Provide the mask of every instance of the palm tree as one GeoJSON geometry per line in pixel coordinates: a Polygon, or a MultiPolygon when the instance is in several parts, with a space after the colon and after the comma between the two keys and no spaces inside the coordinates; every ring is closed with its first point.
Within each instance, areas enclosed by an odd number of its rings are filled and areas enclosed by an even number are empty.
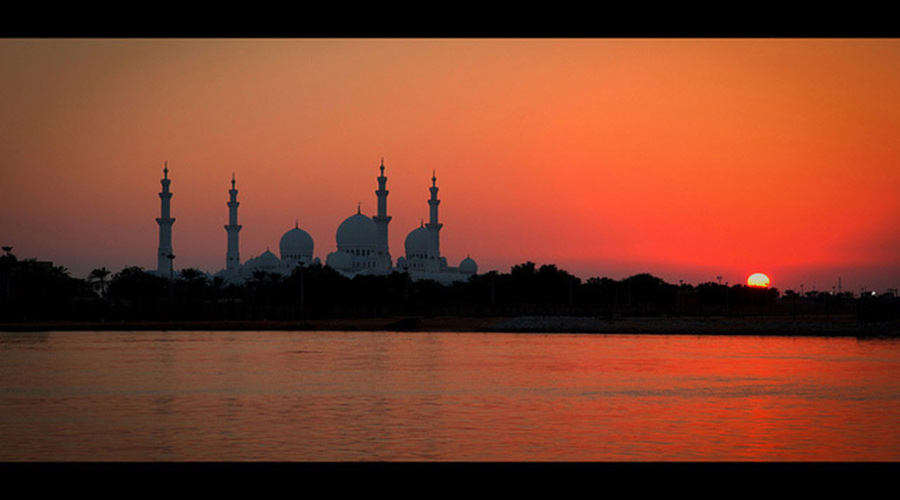
{"type": "Polygon", "coordinates": [[[88,277],[88,281],[92,282],[96,282],[99,286],[99,293],[101,297],[104,297],[106,293],[106,279],[110,272],[107,268],[103,267],[92,270],[88,277]]]}
{"type": "Polygon", "coordinates": [[[185,268],[180,271],[178,286],[179,294],[190,300],[202,300],[207,294],[207,289],[210,281],[206,273],[195,268],[185,268]]]}

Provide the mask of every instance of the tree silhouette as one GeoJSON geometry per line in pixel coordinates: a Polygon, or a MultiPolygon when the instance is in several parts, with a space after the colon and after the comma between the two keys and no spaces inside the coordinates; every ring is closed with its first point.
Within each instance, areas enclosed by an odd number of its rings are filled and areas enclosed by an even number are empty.
{"type": "Polygon", "coordinates": [[[208,276],[203,272],[195,268],[185,268],[180,271],[177,282],[175,284],[178,298],[183,301],[196,302],[208,298],[210,286],[208,276]]]}
{"type": "Polygon", "coordinates": [[[61,266],[54,266],[49,262],[43,262],[33,259],[17,260],[13,255],[3,256],[5,295],[3,299],[2,316],[8,319],[55,319],[70,314],[73,300],[92,296],[90,288],[86,281],[70,276],[68,270],[61,266]]]}
{"type": "Polygon", "coordinates": [[[282,290],[281,284],[284,278],[281,274],[263,271],[264,270],[255,270],[245,284],[245,292],[248,301],[259,304],[278,304],[283,303],[285,299],[282,290]]]}
{"type": "Polygon", "coordinates": [[[110,270],[105,267],[101,267],[92,270],[88,276],[88,282],[95,286],[101,298],[106,295],[106,278],[111,274],[110,270]]]}
{"type": "Polygon", "coordinates": [[[694,286],[683,283],[671,284],[646,272],[619,280],[593,277],[584,281],[553,264],[540,265],[529,261],[512,266],[506,274],[491,270],[448,285],[430,280],[412,280],[407,272],[347,277],[325,264],[297,266],[290,275],[256,271],[244,283],[228,283],[194,268],[182,269],[173,281],[131,265],[112,275],[105,266],[92,270],[85,281],[70,277],[65,268],[32,259],[20,260],[9,254],[0,256],[3,288],[0,300],[3,319],[67,317],[80,319],[97,318],[180,320],[213,319],[279,319],[410,316],[480,316],[567,315],[603,317],[665,315],[739,315],[784,313],[835,314],[858,313],[858,318],[896,317],[897,301],[892,295],[880,300],[856,299],[850,294],[811,292],[801,295],[789,290],[781,301],[778,290],[709,282],[694,286]]]}
{"type": "Polygon", "coordinates": [[[113,275],[108,285],[107,293],[108,297],[116,299],[137,300],[157,299],[166,298],[168,291],[168,279],[147,272],[136,266],[130,266],[113,275]]]}

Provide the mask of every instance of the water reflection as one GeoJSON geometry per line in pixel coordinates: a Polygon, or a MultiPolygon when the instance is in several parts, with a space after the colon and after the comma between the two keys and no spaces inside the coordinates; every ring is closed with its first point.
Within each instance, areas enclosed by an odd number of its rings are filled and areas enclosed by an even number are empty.
{"type": "Polygon", "coordinates": [[[3,332],[0,336],[0,351],[7,349],[16,349],[25,346],[39,347],[48,345],[47,343],[50,337],[50,333],[46,332],[3,332]]]}
{"type": "Polygon", "coordinates": [[[900,383],[895,378],[900,360],[900,345],[895,341],[859,341],[852,339],[523,334],[327,332],[64,332],[49,334],[0,334],[0,460],[273,460],[277,461],[384,460],[643,460],[744,460],[887,461],[900,459],[900,383]]]}

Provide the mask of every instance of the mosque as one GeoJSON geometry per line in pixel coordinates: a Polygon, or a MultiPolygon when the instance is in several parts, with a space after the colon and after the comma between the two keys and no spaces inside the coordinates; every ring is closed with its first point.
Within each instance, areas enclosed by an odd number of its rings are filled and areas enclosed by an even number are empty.
{"type": "MultiPolygon", "coordinates": [[[[392,217],[388,215],[385,167],[382,159],[377,191],[377,213],[374,217],[365,216],[357,206],[357,212],[344,220],[338,227],[335,234],[336,250],[327,255],[325,264],[345,276],[351,277],[362,274],[383,275],[396,271],[408,273],[413,280],[430,279],[444,284],[466,280],[477,272],[477,263],[468,256],[456,267],[450,267],[440,249],[440,231],[443,226],[438,217],[438,189],[434,172],[431,180],[428,223],[423,223],[408,234],[405,240],[405,254],[393,262],[389,248],[388,227],[392,217]]],[[[227,204],[229,212],[228,225],[224,226],[227,234],[226,267],[214,275],[223,278],[227,283],[243,283],[257,271],[290,275],[298,265],[321,264],[320,258],[314,256],[314,242],[312,237],[297,224],[282,235],[279,245],[279,256],[268,250],[256,257],[240,262],[239,235],[242,226],[238,224],[238,206],[236,182],[233,174],[229,191],[230,199],[227,204]]],[[[156,219],[159,226],[159,238],[157,274],[166,277],[173,276],[172,226],[175,221],[170,212],[171,192],[167,164],[161,182],[161,217],[156,219]]]]}

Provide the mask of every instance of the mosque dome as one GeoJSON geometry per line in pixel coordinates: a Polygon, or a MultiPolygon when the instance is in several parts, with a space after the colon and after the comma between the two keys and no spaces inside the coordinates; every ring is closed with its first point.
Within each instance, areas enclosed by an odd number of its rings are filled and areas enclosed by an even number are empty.
{"type": "Polygon", "coordinates": [[[477,263],[468,256],[462,260],[459,266],[460,272],[468,274],[473,274],[477,273],[477,263]]]}
{"type": "Polygon", "coordinates": [[[352,256],[346,252],[342,251],[336,251],[338,252],[333,252],[328,255],[326,261],[326,265],[334,269],[349,269],[352,265],[352,256]]]}
{"type": "Polygon", "coordinates": [[[417,256],[425,256],[428,251],[428,247],[429,235],[428,230],[423,226],[420,227],[410,232],[405,241],[405,249],[407,257],[417,256]]]}
{"type": "Polygon", "coordinates": [[[282,260],[291,260],[312,259],[314,244],[312,237],[305,231],[296,226],[284,234],[280,241],[280,252],[282,260]]]}
{"type": "Polygon", "coordinates": [[[376,244],[376,226],[374,221],[370,218],[358,212],[344,220],[339,226],[336,232],[336,241],[338,249],[357,248],[363,247],[368,248],[373,248],[376,244]]]}
{"type": "Polygon", "coordinates": [[[262,269],[270,269],[279,267],[280,262],[277,256],[268,249],[266,251],[254,260],[254,267],[262,269]]]}

